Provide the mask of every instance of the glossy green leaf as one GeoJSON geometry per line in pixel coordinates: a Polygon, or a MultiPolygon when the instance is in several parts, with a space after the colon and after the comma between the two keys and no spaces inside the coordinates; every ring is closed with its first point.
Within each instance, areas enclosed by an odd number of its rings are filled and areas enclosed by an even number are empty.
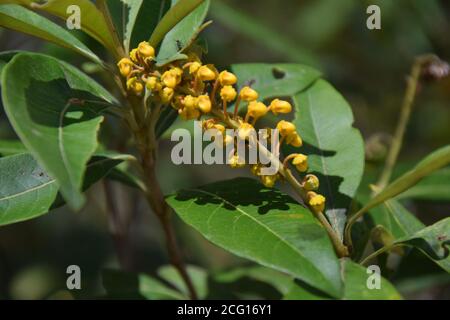
{"type": "Polygon", "coordinates": [[[41,4],[36,1],[31,4],[31,8],[41,10],[43,11],[59,17],[65,21],[72,14],[67,11],[71,5],[75,5],[80,8],[81,18],[81,30],[87,33],[110,50],[114,50],[115,47],[113,39],[103,15],[97,8],[93,2],[89,0],[78,0],[75,2],[72,0],[47,0],[41,4]]]}
{"type": "Polygon", "coordinates": [[[21,141],[17,140],[0,140],[0,156],[6,156],[18,154],[27,152],[26,148],[21,141]]]}
{"type": "MultiPolygon", "coordinates": [[[[393,285],[389,281],[382,277],[381,278],[380,289],[369,289],[367,285],[368,277],[373,273],[367,273],[366,268],[359,265],[350,260],[347,259],[342,261],[342,267],[344,270],[344,294],[342,299],[347,300],[398,300],[402,298],[393,285]]],[[[284,297],[284,299],[291,300],[327,300],[331,298],[325,295],[325,294],[305,285],[298,282],[293,285],[288,293],[284,297]]]]}
{"type": "Polygon", "coordinates": [[[202,235],[213,243],[237,255],[254,261],[260,264],[285,272],[302,280],[336,297],[341,295],[341,284],[339,263],[327,234],[308,209],[300,205],[293,199],[277,190],[265,188],[253,179],[242,178],[216,183],[195,189],[181,191],[167,199],[168,203],[185,222],[199,231],[202,235]]]}
{"type": "Polygon", "coordinates": [[[39,54],[23,53],[18,55],[6,66],[2,75],[2,97],[6,113],[13,127],[23,143],[48,173],[57,180],[61,192],[65,199],[72,208],[78,209],[83,205],[84,199],[81,189],[86,163],[97,148],[97,132],[104,117],[99,113],[106,103],[113,102],[114,98],[104,89],[88,77],[73,67],[54,58],[39,54]]]}
{"type": "Polygon", "coordinates": [[[21,51],[7,51],[3,52],[0,52],[0,79],[3,70],[6,65],[16,54],[20,52],[21,51]]]}
{"type": "Polygon", "coordinates": [[[414,199],[432,201],[450,201],[450,193],[449,189],[450,183],[450,168],[445,168],[438,171],[426,177],[414,186],[402,193],[397,196],[397,199],[414,199]]]}
{"type": "Polygon", "coordinates": [[[446,166],[450,163],[450,145],[441,148],[429,155],[412,169],[391,183],[380,192],[365,205],[360,211],[364,212],[400,194],[418,183],[422,179],[437,170],[446,166]]]}
{"type": "MultiPolygon", "coordinates": [[[[58,191],[58,186],[56,180],[48,175],[30,154],[19,154],[17,155],[0,158],[0,225],[5,225],[31,219],[42,215],[46,213],[54,207],[63,204],[57,197],[58,191]]],[[[131,159],[128,155],[111,155],[107,156],[97,155],[91,159],[87,166],[83,190],[85,190],[95,182],[102,178],[115,166],[125,160],[131,159]]]]}
{"type": "Polygon", "coordinates": [[[297,64],[275,64],[253,63],[247,64],[236,64],[232,65],[232,71],[238,76],[238,87],[240,88],[246,85],[251,85],[252,88],[258,91],[261,100],[276,97],[290,97],[304,90],[321,76],[320,72],[308,66],[297,64]]]}
{"type": "Polygon", "coordinates": [[[98,63],[102,63],[100,59],[88,48],[68,31],[47,19],[34,12],[19,5],[11,4],[0,5],[0,26],[8,28],[35,36],[73,50],[98,63]]]}
{"type": "MultiPolygon", "coordinates": [[[[202,25],[208,11],[210,0],[206,0],[197,7],[174,26],[165,36],[160,46],[156,60],[158,65],[163,65],[175,60],[187,57],[181,52],[188,47],[197,34],[201,25],[202,25]]],[[[189,1],[183,0],[172,0],[173,5],[172,8],[175,8],[180,3],[189,1]]]]}
{"type": "MultiPolygon", "coordinates": [[[[334,229],[342,236],[346,219],[347,211],[360,183],[364,168],[364,145],[360,132],[352,126],[354,120],[350,106],[345,100],[330,84],[323,80],[318,80],[306,90],[295,95],[293,99],[296,109],[294,123],[297,127],[304,144],[300,151],[308,155],[309,172],[314,173],[320,180],[320,193],[324,194],[327,200],[325,213],[334,229]]],[[[294,151],[294,147],[289,150],[294,151]]]]}

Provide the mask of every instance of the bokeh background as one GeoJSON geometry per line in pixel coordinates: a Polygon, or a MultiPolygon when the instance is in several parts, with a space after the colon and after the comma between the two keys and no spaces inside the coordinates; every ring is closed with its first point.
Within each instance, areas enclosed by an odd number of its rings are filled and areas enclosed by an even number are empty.
{"type": "MultiPolygon", "coordinates": [[[[215,22],[202,34],[208,44],[207,61],[225,69],[235,63],[258,62],[283,62],[304,63],[320,69],[328,80],[343,94],[353,108],[355,124],[367,142],[368,171],[383,164],[386,146],[395,127],[408,73],[415,55],[426,53],[435,53],[444,60],[450,60],[450,2],[443,0],[398,0],[394,1],[328,0],[212,0],[209,17],[215,22]],[[366,25],[366,7],[371,4],[379,4],[382,16],[382,30],[367,30],[366,25]]],[[[38,219],[0,228],[0,299],[69,298],[73,296],[84,298],[101,298],[104,294],[101,282],[102,269],[123,267],[129,270],[154,274],[158,267],[167,263],[161,231],[146,204],[132,189],[108,182],[95,185],[88,192],[89,202],[82,211],[75,213],[64,207],[38,219]],[[82,290],[72,293],[65,291],[66,267],[73,263],[82,268],[82,290]],[[119,217],[118,223],[111,223],[111,213],[119,217]],[[120,230],[128,235],[120,240],[120,230]]],[[[450,78],[436,83],[423,83],[420,88],[401,154],[400,163],[407,167],[433,150],[450,142],[450,78]]],[[[416,299],[450,298],[450,279],[431,263],[414,253],[391,279],[405,297],[416,299]]],[[[164,191],[169,193],[181,188],[230,178],[243,173],[223,166],[174,166],[170,160],[171,141],[161,141],[161,152],[158,172],[164,191]]],[[[231,255],[207,242],[177,219],[175,219],[179,239],[188,262],[203,267],[212,272],[249,263],[231,255]]],[[[63,49],[9,30],[0,30],[0,51],[15,49],[38,51],[54,55],[82,68],[107,86],[107,79],[82,59],[63,49]]],[[[411,201],[406,206],[424,222],[429,224],[449,215],[450,203],[440,202],[411,201]]],[[[102,140],[110,141],[108,147],[126,150],[128,141],[123,139],[122,128],[115,123],[107,122],[102,140]]],[[[3,112],[0,108],[0,139],[16,138],[3,112]]],[[[101,50],[94,40],[87,39],[93,49],[101,50]]]]}

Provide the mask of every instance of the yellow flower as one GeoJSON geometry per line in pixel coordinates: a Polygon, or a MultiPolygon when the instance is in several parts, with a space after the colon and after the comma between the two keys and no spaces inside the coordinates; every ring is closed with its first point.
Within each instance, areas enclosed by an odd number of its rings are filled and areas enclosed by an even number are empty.
{"type": "Polygon", "coordinates": [[[278,176],[279,175],[263,175],[265,176],[261,176],[261,180],[265,187],[272,188],[277,180],[278,176]]]}
{"type": "Polygon", "coordinates": [[[308,203],[312,210],[317,213],[319,212],[323,212],[325,208],[325,201],[326,201],[325,197],[312,191],[309,191],[307,194],[308,203]]]}
{"type": "Polygon", "coordinates": [[[130,56],[130,57],[132,61],[137,63],[138,61],[138,49],[136,48],[132,50],[131,49],[130,56]]]}
{"type": "Polygon", "coordinates": [[[247,114],[255,119],[257,119],[263,116],[268,112],[268,108],[267,107],[264,103],[260,102],[253,101],[249,103],[248,108],[247,114]]]}
{"type": "Polygon", "coordinates": [[[122,58],[118,63],[117,65],[122,76],[127,77],[131,72],[133,68],[133,63],[130,59],[126,58],[122,58]]]}
{"type": "Polygon", "coordinates": [[[311,174],[309,174],[305,176],[302,182],[304,190],[310,191],[317,190],[319,187],[319,180],[316,175],[311,174]]]}
{"type": "Polygon", "coordinates": [[[301,137],[299,136],[297,132],[293,132],[295,133],[289,134],[286,138],[286,143],[295,147],[301,147],[303,142],[302,141],[301,137]]]}
{"type": "Polygon", "coordinates": [[[144,86],[142,82],[135,77],[133,77],[129,79],[126,84],[127,85],[127,89],[132,91],[133,92],[137,95],[139,95],[143,92],[144,88],[144,86]]]}
{"type": "Polygon", "coordinates": [[[161,79],[165,86],[173,89],[174,88],[175,88],[177,84],[179,84],[181,80],[181,76],[178,71],[177,68],[176,69],[172,69],[165,72],[163,74],[161,77],[161,79]]]}
{"type": "Polygon", "coordinates": [[[187,120],[191,120],[196,119],[200,117],[200,112],[198,109],[194,109],[186,107],[182,109],[177,110],[182,119],[187,120]]]}
{"type": "Polygon", "coordinates": [[[233,168],[241,168],[245,166],[245,161],[242,159],[237,155],[233,155],[233,156],[229,158],[229,165],[233,168]]]}
{"type": "Polygon", "coordinates": [[[167,103],[171,101],[174,95],[174,91],[173,89],[169,87],[166,87],[160,91],[160,96],[161,100],[163,103],[167,103]]]}
{"type": "Polygon", "coordinates": [[[198,62],[193,62],[189,64],[189,73],[192,74],[198,71],[199,69],[202,65],[198,62]]]}
{"type": "Polygon", "coordinates": [[[223,134],[224,136],[226,129],[223,125],[219,124],[216,124],[211,127],[221,132],[222,136],[223,134]]]}
{"type": "Polygon", "coordinates": [[[257,100],[259,95],[258,94],[257,92],[248,86],[246,86],[241,89],[240,94],[239,94],[241,99],[245,101],[252,101],[257,100]]]}
{"type": "Polygon", "coordinates": [[[286,101],[278,99],[274,99],[269,106],[274,115],[276,115],[279,113],[289,113],[292,111],[292,107],[290,103],[286,101]]]}
{"type": "Polygon", "coordinates": [[[154,49],[148,42],[144,41],[139,44],[137,50],[138,48],[139,55],[144,58],[153,58],[155,55],[155,51],[154,49]]]}
{"type": "Polygon", "coordinates": [[[198,106],[200,110],[204,113],[208,113],[211,111],[211,107],[212,107],[210,99],[208,95],[200,95],[198,98],[198,106]]]}
{"type": "Polygon", "coordinates": [[[295,156],[292,162],[293,165],[296,166],[296,167],[299,172],[303,172],[307,171],[308,167],[308,165],[307,161],[308,157],[307,156],[302,154],[299,154],[295,156]]]}
{"type": "Polygon", "coordinates": [[[221,89],[220,94],[222,100],[229,102],[235,99],[237,94],[235,89],[231,86],[230,85],[226,85],[221,89]]]}
{"type": "Polygon", "coordinates": [[[253,132],[255,132],[253,127],[251,124],[247,123],[242,123],[238,129],[238,135],[241,140],[244,140],[250,136],[253,132]]]}
{"type": "Polygon", "coordinates": [[[208,66],[202,66],[198,68],[197,75],[201,81],[210,81],[215,79],[216,77],[216,76],[215,72],[211,70],[208,66]]]}
{"type": "Polygon", "coordinates": [[[282,120],[278,122],[277,127],[276,127],[282,137],[286,137],[295,133],[296,133],[296,128],[294,124],[288,121],[282,120]]]}
{"type": "Polygon", "coordinates": [[[234,74],[227,71],[222,71],[219,75],[219,81],[222,86],[228,85],[232,85],[236,84],[237,80],[237,78],[234,74]]]}
{"type": "Polygon", "coordinates": [[[194,109],[197,107],[197,102],[198,102],[197,98],[190,95],[186,95],[183,100],[183,104],[185,108],[194,109]]]}
{"type": "Polygon", "coordinates": [[[147,89],[151,90],[152,91],[157,91],[161,90],[161,84],[158,79],[157,77],[152,76],[147,79],[146,84],[147,89]]]}

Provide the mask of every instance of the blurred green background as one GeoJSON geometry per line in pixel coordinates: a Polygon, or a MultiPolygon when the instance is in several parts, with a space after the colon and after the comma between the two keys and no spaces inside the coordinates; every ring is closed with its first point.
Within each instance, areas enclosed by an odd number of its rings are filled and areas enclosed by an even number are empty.
{"type": "MultiPolygon", "coordinates": [[[[227,68],[233,63],[256,62],[288,62],[309,64],[321,70],[329,81],[342,93],[352,106],[355,118],[355,126],[360,129],[368,145],[368,171],[383,164],[384,147],[395,127],[405,87],[405,81],[414,57],[422,53],[435,53],[444,60],[450,60],[450,2],[443,0],[387,0],[381,1],[341,0],[251,0],[245,1],[213,0],[209,16],[214,22],[202,35],[208,42],[208,54],[205,59],[221,68],[227,68]],[[371,4],[377,4],[381,7],[382,30],[367,30],[366,25],[366,7],[371,4]],[[375,141],[382,141],[381,146],[376,147],[375,141]]],[[[116,252],[120,252],[120,263],[129,270],[154,274],[157,267],[167,263],[161,231],[145,202],[132,189],[110,182],[96,184],[88,191],[89,202],[81,212],[74,213],[64,207],[38,219],[0,228],[0,299],[69,298],[73,296],[85,298],[102,297],[101,273],[104,268],[118,268],[119,262],[116,252]],[[80,265],[82,272],[82,290],[70,293],[65,291],[66,267],[72,264],[80,265]],[[128,236],[120,242],[110,234],[110,230],[127,230],[128,236]],[[119,223],[114,225],[107,221],[113,210],[119,215],[119,223]],[[105,194],[105,188],[109,190],[110,200],[105,194]]],[[[407,167],[431,151],[450,142],[450,78],[436,83],[424,83],[420,88],[399,161],[407,167]]],[[[450,279],[425,258],[412,254],[392,279],[405,297],[417,299],[450,298],[450,279]]],[[[173,165],[170,160],[171,141],[161,141],[161,148],[159,176],[165,192],[169,193],[179,188],[207,183],[242,175],[244,171],[235,171],[224,166],[173,165]]],[[[176,226],[185,257],[189,263],[202,266],[212,272],[247,263],[208,243],[177,219],[176,226]]],[[[88,71],[91,66],[68,51],[9,30],[0,30],[0,51],[15,49],[39,51],[58,56],[88,71]]],[[[448,203],[439,202],[411,201],[407,205],[424,223],[429,224],[448,215],[450,208],[448,203]]],[[[107,121],[103,137],[110,147],[126,149],[121,126],[107,121]]],[[[4,114],[0,109],[0,138],[15,138],[4,114]]],[[[107,85],[103,75],[93,73],[95,78],[107,85]]],[[[93,40],[87,39],[93,49],[101,50],[93,40]]]]}

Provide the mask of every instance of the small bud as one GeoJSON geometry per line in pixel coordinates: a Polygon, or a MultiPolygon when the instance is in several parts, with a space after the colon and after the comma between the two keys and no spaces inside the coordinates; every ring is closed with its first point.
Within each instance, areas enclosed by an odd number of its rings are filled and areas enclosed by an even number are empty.
{"type": "Polygon", "coordinates": [[[255,101],[249,102],[247,114],[255,119],[257,119],[263,116],[268,112],[268,108],[267,107],[264,103],[255,101]]]}
{"type": "Polygon", "coordinates": [[[131,72],[133,68],[133,63],[130,59],[126,58],[122,58],[118,63],[117,65],[122,76],[127,77],[131,72]]]}
{"type": "Polygon", "coordinates": [[[272,188],[277,180],[278,176],[279,175],[263,175],[265,176],[261,176],[261,180],[265,187],[270,188],[272,188]]]}
{"type": "Polygon", "coordinates": [[[303,172],[307,171],[308,167],[308,165],[307,161],[308,157],[307,156],[302,154],[297,154],[292,161],[292,164],[296,167],[299,172],[303,172]]]}
{"type": "Polygon", "coordinates": [[[127,85],[127,89],[132,91],[133,92],[137,95],[140,95],[143,91],[144,90],[144,86],[141,81],[140,81],[135,77],[133,77],[129,79],[126,84],[127,85]]]}
{"type": "Polygon", "coordinates": [[[171,101],[174,95],[174,91],[173,89],[169,87],[166,87],[160,91],[160,96],[161,100],[163,103],[167,103],[171,101]]]}
{"type": "Polygon", "coordinates": [[[297,134],[299,133],[295,132],[286,137],[286,140],[285,140],[288,145],[291,145],[295,147],[301,147],[303,143],[301,137],[297,134]]]}
{"type": "Polygon", "coordinates": [[[178,111],[179,114],[183,120],[191,120],[196,119],[200,117],[200,112],[198,109],[194,109],[185,107],[186,108],[180,109],[178,111]]]}
{"type": "Polygon", "coordinates": [[[319,212],[323,212],[325,208],[325,201],[326,201],[325,197],[312,191],[309,191],[306,196],[307,197],[309,206],[311,207],[313,211],[317,213],[319,212]]]}
{"type": "Polygon", "coordinates": [[[240,98],[245,101],[252,101],[257,100],[259,95],[258,94],[256,91],[251,88],[247,86],[246,86],[242,88],[240,92],[240,98]]]}
{"type": "Polygon", "coordinates": [[[198,68],[197,75],[201,81],[210,81],[215,79],[216,78],[216,74],[210,68],[206,66],[202,66],[198,68]]]}
{"type": "Polygon", "coordinates": [[[293,123],[283,120],[282,120],[278,122],[277,127],[276,127],[282,137],[288,136],[294,134],[292,133],[296,133],[296,127],[293,123]]]}
{"type": "Polygon", "coordinates": [[[306,191],[313,191],[318,189],[319,187],[319,180],[316,175],[311,174],[309,174],[305,176],[302,182],[303,186],[306,191]]]}
{"type": "Polygon", "coordinates": [[[161,85],[157,77],[152,76],[147,79],[146,84],[147,89],[151,90],[152,91],[158,91],[161,89],[161,85]]]}
{"type": "Polygon", "coordinates": [[[270,108],[274,115],[276,115],[279,113],[289,113],[292,111],[292,107],[290,103],[286,101],[278,99],[276,99],[272,101],[270,105],[270,108]]]}
{"type": "Polygon", "coordinates": [[[138,49],[136,48],[132,50],[131,49],[130,56],[130,57],[132,61],[137,63],[138,62],[138,58],[137,53],[138,55],[138,49]]]}
{"type": "Polygon", "coordinates": [[[237,94],[235,89],[231,86],[227,85],[228,86],[225,86],[221,89],[220,94],[222,100],[229,102],[235,99],[237,94]]]}
{"type": "Polygon", "coordinates": [[[188,96],[185,96],[182,102],[185,108],[194,109],[197,107],[197,102],[198,102],[197,98],[190,95],[186,95],[188,96]]]}
{"type": "Polygon", "coordinates": [[[255,131],[252,125],[248,123],[242,123],[239,128],[238,131],[238,135],[241,140],[244,140],[248,138],[252,133],[252,132],[256,132],[255,131]]]}
{"type": "Polygon", "coordinates": [[[209,113],[211,110],[212,105],[210,99],[208,95],[200,95],[198,98],[198,106],[200,110],[204,113],[209,113]]]}
{"type": "Polygon", "coordinates": [[[155,55],[155,51],[154,49],[148,42],[144,41],[138,45],[138,51],[140,56],[144,58],[153,58],[155,55]]]}
{"type": "Polygon", "coordinates": [[[189,66],[189,73],[192,74],[198,71],[201,66],[202,65],[198,62],[192,62],[189,66]]]}
{"type": "Polygon", "coordinates": [[[236,84],[237,80],[237,78],[234,74],[227,71],[222,71],[219,75],[219,81],[222,86],[228,85],[232,85],[236,84]]]}
{"type": "Polygon", "coordinates": [[[166,87],[172,88],[172,89],[176,87],[177,83],[178,85],[181,80],[181,77],[175,69],[171,69],[163,73],[163,74],[161,77],[161,79],[163,83],[166,87]]]}
{"type": "Polygon", "coordinates": [[[226,129],[223,125],[219,124],[216,124],[211,127],[221,132],[223,136],[225,133],[226,129]]]}

